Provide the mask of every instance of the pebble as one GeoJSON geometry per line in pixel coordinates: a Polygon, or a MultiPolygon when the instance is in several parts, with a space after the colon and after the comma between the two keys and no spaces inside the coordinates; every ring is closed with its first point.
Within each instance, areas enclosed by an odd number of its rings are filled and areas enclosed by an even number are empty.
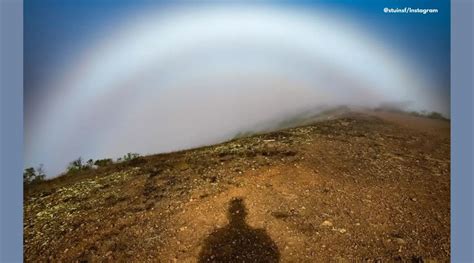
{"type": "Polygon", "coordinates": [[[320,224],[322,225],[320,226],[327,226],[328,227],[333,226],[332,222],[330,221],[326,220],[320,224]]]}
{"type": "Polygon", "coordinates": [[[395,238],[395,240],[399,245],[403,245],[407,243],[404,239],[400,238],[395,238]]]}

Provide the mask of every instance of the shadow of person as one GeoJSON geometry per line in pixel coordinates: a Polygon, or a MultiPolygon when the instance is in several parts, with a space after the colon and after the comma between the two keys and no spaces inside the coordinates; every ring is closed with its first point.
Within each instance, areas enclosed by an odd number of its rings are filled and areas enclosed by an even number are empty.
{"type": "Polygon", "coordinates": [[[280,254],[277,246],[269,236],[264,229],[254,229],[246,224],[245,219],[247,214],[243,199],[239,198],[231,200],[228,212],[229,225],[216,230],[206,238],[199,256],[199,262],[279,262],[280,254]]]}

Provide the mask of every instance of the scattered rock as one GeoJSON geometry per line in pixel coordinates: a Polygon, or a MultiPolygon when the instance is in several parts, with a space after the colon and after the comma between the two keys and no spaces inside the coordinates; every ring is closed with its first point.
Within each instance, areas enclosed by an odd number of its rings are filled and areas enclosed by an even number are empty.
{"type": "Polygon", "coordinates": [[[321,225],[321,226],[325,227],[329,227],[333,226],[333,223],[331,221],[327,220],[326,220],[322,222],[321,225]]]}
{"type": "Polygon", "coordinates": [[[404,239],[400,238],[395,238],[395,242],[400,245],[405,245],[407,243],[404,239]]]}

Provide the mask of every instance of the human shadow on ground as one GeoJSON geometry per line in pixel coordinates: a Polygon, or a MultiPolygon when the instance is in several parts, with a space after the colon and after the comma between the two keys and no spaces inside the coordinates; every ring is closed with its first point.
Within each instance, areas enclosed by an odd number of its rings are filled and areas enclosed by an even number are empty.
{"type": "Polygon", "coordinates": [[[279,262],[280,254],[277,246],[264,229],[255,229],[246,224],[245,219],[247,212],[242,198],[234,198],[230,202],[228,213],[229,224],[223,228],[217,229],[206,238],[199,256],[199,262],[279,262]]]}

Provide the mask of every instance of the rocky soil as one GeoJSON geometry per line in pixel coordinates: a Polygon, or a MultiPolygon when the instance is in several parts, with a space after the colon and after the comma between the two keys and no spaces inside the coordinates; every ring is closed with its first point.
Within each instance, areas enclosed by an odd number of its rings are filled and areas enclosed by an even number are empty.
{"type": "Polygon", "coordinates": [[[272,262],[448,262],[450,258],[450,151],[449,122],[389,113],[364,112],[346,114],[340,118],[317,122],[311,125],[243,138],[217,145],[173,153],[142,157],[130,161],[55,179],[31,187],[25,191],[24,214],[24,253],[26,262],[215,262],[220,258],[232,259],[237,262],[258,260],[272,262]]]}

